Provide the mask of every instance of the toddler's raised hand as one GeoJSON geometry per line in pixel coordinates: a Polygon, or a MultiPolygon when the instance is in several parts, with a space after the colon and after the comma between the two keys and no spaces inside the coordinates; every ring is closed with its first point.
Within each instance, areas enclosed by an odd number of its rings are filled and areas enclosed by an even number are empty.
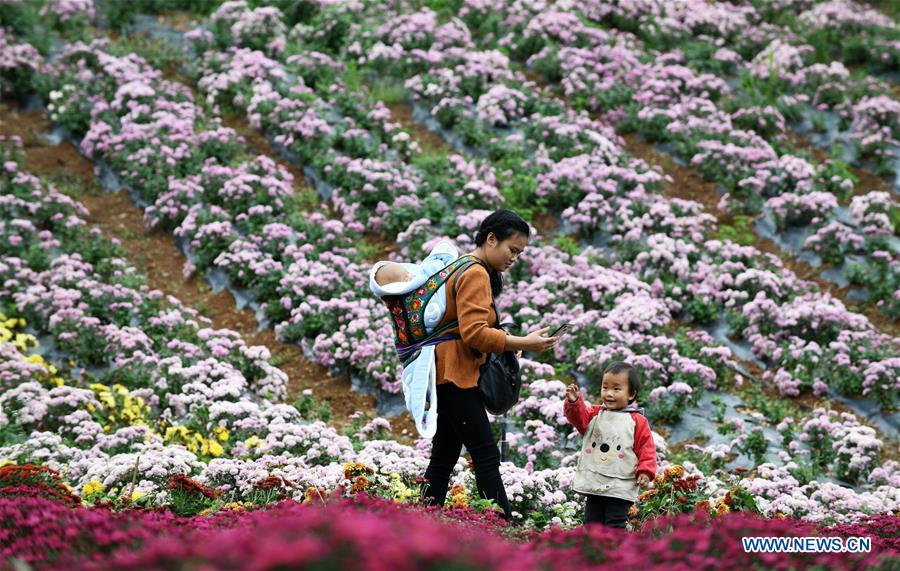
{"type": "Polygon", "coordinates": [[[566,397],[569,402],[573,403],[577,401],[580,395],[579,389],[577,385],[573,383],[568,386],[566,390],[566,397]]]}

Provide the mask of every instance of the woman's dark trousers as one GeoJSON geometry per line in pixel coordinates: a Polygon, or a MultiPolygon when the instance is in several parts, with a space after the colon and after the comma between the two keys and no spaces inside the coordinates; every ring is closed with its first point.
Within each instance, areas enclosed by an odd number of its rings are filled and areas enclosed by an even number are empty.
{"type": "Polygon", "coordinates": [[[422,491],[428,505],[444,506],[451,473],[459,458],[464,444],[471,456],[474,466],[477,488],[481,497],[495,501],[503,510],[507,519],[512,515],[499,470],[500,456],[483,403],[476,389],[461,389],[451,382],[437,386],[437,425],[430,462],[425,475],[427,482],[422,491]]]}

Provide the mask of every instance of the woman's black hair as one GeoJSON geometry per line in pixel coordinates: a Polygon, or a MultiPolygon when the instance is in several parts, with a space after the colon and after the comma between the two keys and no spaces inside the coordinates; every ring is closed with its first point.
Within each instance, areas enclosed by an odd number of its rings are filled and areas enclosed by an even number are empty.
{"type": "Polygon", "coordinates": [[[608,373],[615,375],[627,370],[627,372],[629,387],[629,392],[633,393],[636,397],[629,400],[630,403],[635,401],[641,388],[640,377],[638,372],[634,366],[622,361],[615,361],[608,364],[605,368],[601,376],[601,382],[603,376],[608,373]]]}
{"type": "MultiPolygon", "coordinates": [[[[483,220],[475,237],[475,246],[482,246],[490,233],[494,234],[499,243],[517,234],[521,234],[528,238],[530,234],[530,228],[527,222],[515,212],[507,209],[500,209],[490,214],[483,220]]],[[[503,287],[502,276],[499,271],[489,269],[492,294],[496,298],[501,292],[503,287]]]]}

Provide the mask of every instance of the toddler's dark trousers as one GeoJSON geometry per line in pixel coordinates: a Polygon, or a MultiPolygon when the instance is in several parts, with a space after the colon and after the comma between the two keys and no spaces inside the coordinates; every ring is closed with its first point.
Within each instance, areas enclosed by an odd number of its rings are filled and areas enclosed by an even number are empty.
{"type": "Polygon", "coordinates": [[[610,497],[594,495],[586,495],[586,499],[584,523],[600,523],[606,526],[625,529],[629,510],[634,502],[622,499],[610,497]]]}

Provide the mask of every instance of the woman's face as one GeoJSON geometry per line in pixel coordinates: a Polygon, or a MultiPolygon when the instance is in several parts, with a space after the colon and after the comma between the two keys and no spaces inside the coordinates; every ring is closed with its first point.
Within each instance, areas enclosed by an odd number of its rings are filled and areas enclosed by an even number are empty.
{"type": "Polygon", "coordinates": [[[517,232],[506,239],[499,242],[494,234],[490,232],[485,243],[486,262],[496,271],[504,272],[509,269],[523,251],[527,245],[528,238],[523,234],[517,232]]]}

